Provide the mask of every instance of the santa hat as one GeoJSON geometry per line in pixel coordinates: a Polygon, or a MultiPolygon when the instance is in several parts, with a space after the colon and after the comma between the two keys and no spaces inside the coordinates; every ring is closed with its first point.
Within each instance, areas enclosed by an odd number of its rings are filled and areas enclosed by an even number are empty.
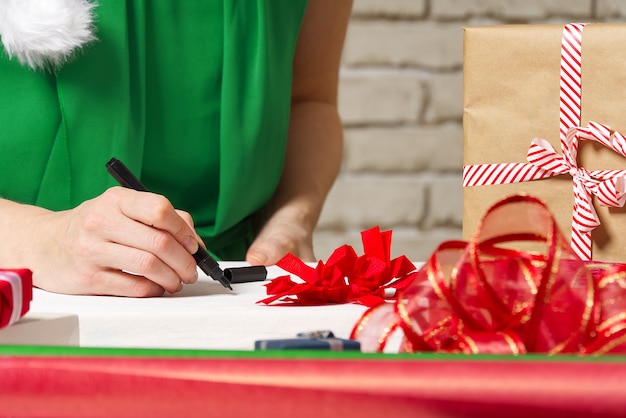
{"type": "Polygon", "coordinates": [[[10,58],[15,58],[21,63],[33,69],[57,69],[85,45],[95,39],[93,23],[94,19],[93,10],[96,5],[88,0],[0,0],[0,37],[5,50],[10,58]]]}

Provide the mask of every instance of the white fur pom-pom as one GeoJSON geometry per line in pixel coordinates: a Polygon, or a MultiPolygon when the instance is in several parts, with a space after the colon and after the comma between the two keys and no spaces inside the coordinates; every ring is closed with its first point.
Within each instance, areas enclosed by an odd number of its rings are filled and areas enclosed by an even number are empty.
{"type": "Polygon", "coordinates": [[[64,63],[79,49],[87,43],[95,39],[93,32],[93,10],[96,5],[87,0],[0,0],[0,36],[5,49],[9,57],[16,57],[20,63],[27,65],[33,69],[44,68],[53,69],[58,68],[64,63]]]}

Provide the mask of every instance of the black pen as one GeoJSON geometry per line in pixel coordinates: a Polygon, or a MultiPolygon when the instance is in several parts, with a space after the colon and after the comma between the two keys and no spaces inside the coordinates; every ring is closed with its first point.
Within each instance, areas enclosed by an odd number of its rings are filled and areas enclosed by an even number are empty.
{"type": "MultiPolygon", "coordinates": [[[[209,276],[220,283],[226,288],[232,290],[230,282],[217,262],[200,244],[197,251],[193,256],[201,270],[209,276]]],[[[118,182],[121,186],[140,191],[148,191],[144,185],[139,181],[121,161],[115,158],[111,158],[106,164],[107,170],[118,182]]]]}

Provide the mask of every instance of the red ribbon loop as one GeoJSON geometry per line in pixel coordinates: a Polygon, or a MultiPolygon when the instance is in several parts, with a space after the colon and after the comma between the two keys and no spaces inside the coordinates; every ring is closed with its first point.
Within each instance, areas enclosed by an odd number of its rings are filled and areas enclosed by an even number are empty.
{"type": "Polygon", "coordinates": [[[564,353],[588,354],[626,351],[626,295],[622,288],[626,285],[626,265],[585,262],[578,258],[557,226],[547,207],[538,199],[527,196],[514,196],[497,203],[486,213],[470,243],[451,241],[442,244],[399,294],[396,301],[370,308],[355,325],[351,337],[360,340],[364,351],[382,351],[391,338],[390,330],[401,329],[404,335],[401,350],[409,352],[426,351],[500,354],[519,354],[530,352],[553,354],[564,353]]]}
{"type": "Polygon", "coordinates": [[[353,302],[373,306],[383,303],[387,299],[386,290],[391,289],[396,291],[408,282],[415,267],[404,255],[392,260],[390,256],[391,231],[381,232],[378,227],[362,232],[364,255],[358,256],[352,247],[345,245],[335,250],[325,263],[320,260],[314,269],[290,253],[278,262],[277,266],[301,279],[300,281],[295,281],[289,276],[278,277],[266,285],[267,294],[271,296],[260,301],[258,303],[270,304],[278,301],[289,304],[312,305],[353,302]]]}

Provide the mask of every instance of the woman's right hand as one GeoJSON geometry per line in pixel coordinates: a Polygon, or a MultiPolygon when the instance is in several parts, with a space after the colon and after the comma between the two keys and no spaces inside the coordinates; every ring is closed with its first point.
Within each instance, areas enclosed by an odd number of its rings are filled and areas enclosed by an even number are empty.
{"type": "Polygon", "coordinates": [[[185,212],[177,211],[165,197],[147,192],[140,192],[120,187],[112,187],[99,196],[70,210],[54,212],[32,206],[21,205],[7,201],[0,201],[0,213],[5,220],[0,222],[0,234],[7,231],[0,247],[0,267],[24,267],[32,270],[34,286],[57,293],[113,295],[136,297],[161,296],[165,291],[174,293],[182,289],[183,283],[194,283],[198,277],[195,260],[192,255],[197,251],[199,239],[194,230],[191,216],[185,212]],[[8,224],[9,219],[14,220],[12,229],[8,224]]]}

